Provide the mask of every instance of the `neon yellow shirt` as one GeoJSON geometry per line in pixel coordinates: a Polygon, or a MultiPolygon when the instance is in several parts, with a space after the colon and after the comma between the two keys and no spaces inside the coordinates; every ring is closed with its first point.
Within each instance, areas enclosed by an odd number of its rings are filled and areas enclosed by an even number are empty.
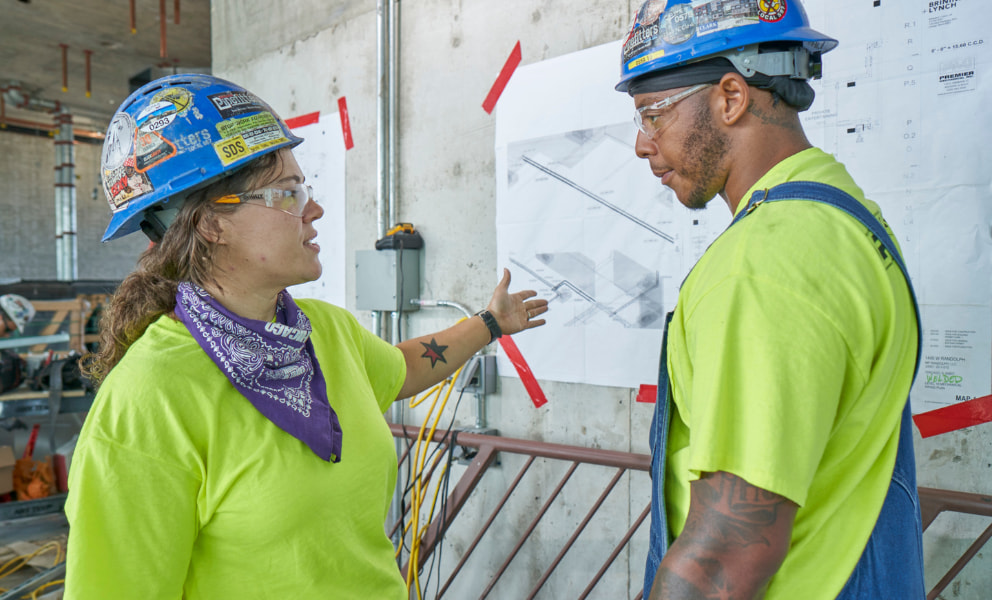
{"type": "MultiPolygon", "coordinates": [[[[704,254],[682,287],[669,333],[668,364],[674,402],[666,474],[667,513],[672,533],[682,532],[689,504],[689,484],[703,472],[726,471],[799,504],[789,554],[768,587],[766,600],[836,598],[857,562],[880,512],[895,461],[901,415],[911,384],[917,347],[913,303],[899,268],[859,222],[838,209],[813,201],[784,201],[765,204],[725,232],[704,254]]],[[[819,149],[809,149],[780,162],[753,185],[739,205],[742,211],[753,192],[789,181],[806,180],[833,185],[857,198],[878,218],[881,210],[865,198],[841,164],[819,149]]]]}
{"type": "Polygon", "coordinates": [[[164,317],[153,323],[106,378],[82,429],[69,474],[70,490],[66,510],[70,523],[66,599],[175,599],[264,598],[406,599],[406,591],[383,527],[395,484],[397,464],[392,438],[382,414],[396,397],[406,375],[401,351],[367,332],[347,311],[315,300],[297,301],[313,324],[312,341],[327,384],[328,396],[344,430],[341,462],[323,462],[307,446],[266,419],[228,381],[180,322],[164,317]]]}

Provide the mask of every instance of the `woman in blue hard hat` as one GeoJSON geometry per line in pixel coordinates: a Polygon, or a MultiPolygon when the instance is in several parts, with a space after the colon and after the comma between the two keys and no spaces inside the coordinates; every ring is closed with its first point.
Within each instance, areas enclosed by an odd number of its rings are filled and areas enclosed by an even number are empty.
{"type": "Polygon", "coordinates": [[[141,230],[157,242],[141,256],[137,270],[123,281],[102,320],[102,345],[85,367],[100,388],[73,455],[66,512],[71,525],[66,582],[67,598],[406,598],[406,591],[383,527],[398,468],[392,438],[382,415],[391,402],[432,386],[496,337],[539,326],[548,303],[528,291],[508,294],[509,276],[506,272],[485,311],[446,330],[391,346],[366,331],[347,311],[315,300],[294,300],[284,288],[320,277],[315,221],[323,215],[290,149],[301,142],[265,103],[245,89],[224,80],[200,75],[175,75],[145,85],[124,102],[109,127],[102,158],[103,182],[114,214],[104,240],[141,230]]]}
{"type": "Polygon", "coordinates": [[[618,90],[632,96],[637,133],[634,150],[683,205],[698,210],[719,196],[735,217],[733,225],[712,243],[684,281],[665,329],[657,401],[650,431],[652,487],[651,524],[643,590],[646,599],[721,598],[844,600],[924,598],[921,530],[908,399],[918,348],[917,308],[896,247],[877,204],[871,202],[837,158],[810,145],[799,115],[815,101],[809,81],[820,76],[821,55],[836,47],[837,41],[812,29],[799,0],[649,0],[642,5],[622,46],[618,90]]]}

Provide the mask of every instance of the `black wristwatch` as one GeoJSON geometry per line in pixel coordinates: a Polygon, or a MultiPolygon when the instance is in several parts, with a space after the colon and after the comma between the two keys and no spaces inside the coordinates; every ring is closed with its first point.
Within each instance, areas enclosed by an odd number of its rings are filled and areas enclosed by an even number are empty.
{"type": "Polygon", "coordinates": [[[489,344],[502,336],[502,331],[497,321],[490,311],[484,309],[475,314],[483,320],[489,331],[491,336],[489,344]]]}

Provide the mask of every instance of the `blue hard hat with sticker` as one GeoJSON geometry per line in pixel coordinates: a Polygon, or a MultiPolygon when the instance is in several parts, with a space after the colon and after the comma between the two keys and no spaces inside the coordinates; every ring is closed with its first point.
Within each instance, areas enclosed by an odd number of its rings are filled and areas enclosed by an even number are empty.
{"type": "Polygon", "coordinates": [[[197,74],[178,74],[161,78],[144,85],[129,96],[118,109],[108,128],[101,157],[101,175],[105,194],[113,214],[102,241],[116,239],[140,229],[149,209],[177,209],[190,193],[236,171],[261,156],[303,142],[267,104],[245,88],[213,76],[197,74]]]}
{"type": "Polygon", "coordinates": [[[621,50],[621,80],[616,86],[616,91],[627,92],[631,81],[643,75],[721,56],[728,58],[745,77],[757,72],[770,76],[785,75],[802,80],[820,76],[810,66],[777,53],[778,57],[764,56],[756,50],[757,45],[778,42],[792,42],[818,61],[819,55],[835,48],[838,41],[810,28],[808,18],[799,0],[647,0],[637,12],[621,50]]]}

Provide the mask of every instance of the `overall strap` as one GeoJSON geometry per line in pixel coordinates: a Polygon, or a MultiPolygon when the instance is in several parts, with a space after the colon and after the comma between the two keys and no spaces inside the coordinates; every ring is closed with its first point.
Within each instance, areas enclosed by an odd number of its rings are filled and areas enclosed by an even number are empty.
{"type": "Polygon", "coordinates": [[[919,367],[922,350],[922,332],[919,308],[914,289],[907,269],[898,248],[882,224],[864,205],[849,194],[833,186],[817,182],[805,181],[794,181],[781,184],[768,189],[755,191],[751,196],[745,209],[739,212],[731,223],[732,226],[765,202],[788,200],[801,200],[816,201],[833,206],[845,212],[862,223],[882,245],[898,266],[903,274],[913,302],[917,326],[917,350],[914,380],[919,367]]]}

